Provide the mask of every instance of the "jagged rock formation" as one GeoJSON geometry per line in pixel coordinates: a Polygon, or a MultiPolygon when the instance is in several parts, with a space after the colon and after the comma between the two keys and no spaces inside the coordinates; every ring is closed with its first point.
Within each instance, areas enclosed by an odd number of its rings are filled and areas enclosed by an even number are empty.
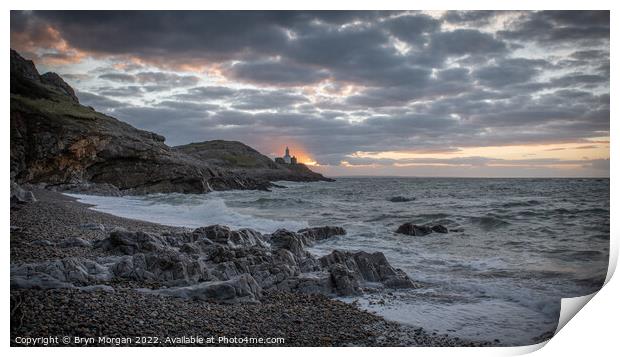
{"type": "MultiPolygon", "coordinates": [[[[347,295],[360,294],[365,286],[392,288],[412,288],[416,286],[403,271],[393,268],[382,253],[350,252],[337,251],[318,259],[305,250],[318,239],[326,239],[346,232],[340,227],[326,227],[310,228],[296,233],[282,229],[267,235],[248,229],[235,231],[224,226],[216,225],[200,228],[184,234],[164,235],[118,230],[111,232],[107,238],[95,242],[91,247],[104,255],[96,259],[80,258],[67,258],[55,261],[11,266],[11,288],[81,288],[105,285],[119,279],[160,285],[161,288],[148,289],[142,288],[142,292],[229,303],[242,302],[258,302],[263,290],[291,291],[332,295],[347,295]]],[[[83,244],[72,240],[60,244],[83,244]]]]}
{"type": "MultiPolygon", "coordinates": [[[[23,58],[11,49],[11,178],[19,184],[28,183],[41,183],[58,189],[109,195],[161,192],[200,193],[216,190],[237,189],[267,189],[271,178],[246,168],[239,174],[228,168],[211,165],[208,161],[167,146],[163,136],[135,128],[130,125],[81,105],[72,88],[55,73],[40,75],[32,62],[23,58]]],[[[298,180],[317,180],[323,177],[291,174],[287,179],[298,180]]]]}

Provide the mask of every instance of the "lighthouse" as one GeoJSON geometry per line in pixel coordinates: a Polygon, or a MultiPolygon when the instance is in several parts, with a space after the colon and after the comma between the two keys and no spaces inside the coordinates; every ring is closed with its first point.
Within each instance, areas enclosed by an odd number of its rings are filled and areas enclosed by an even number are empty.
{"type": "Polygon", "coordinates": [[[285,150],[285,155],[282,157],[278,157],[274,159],[275,162],[281,164],[297,165],[297,158],[294,156],[291,157],[289,147],[288,149],[288,145],[285,150]]]}
{"type": "Polygon", "coordinates": [[[290,155],[288,145],[285,150],[285,156],[284,154],[283,159],[286,164],[290,164],[291,162],[291,157],[290,155]]]}

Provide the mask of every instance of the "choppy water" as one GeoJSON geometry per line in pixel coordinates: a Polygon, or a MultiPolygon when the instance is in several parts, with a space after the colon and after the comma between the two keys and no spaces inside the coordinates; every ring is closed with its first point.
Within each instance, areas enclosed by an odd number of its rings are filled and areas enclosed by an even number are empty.
{"type": "Polygon", "coordinates": [[[402,269],[424,286],[420,289],[401,291],[389,296],[366,296],[360,300],[362,307],[375,311],[389,319],[460,337],[487,340],[499,339],[504,344],[524,345],[533,343],[533,338],[555,328],[559,316],[560,298],[589,294],[600,287],[606,275],[609,249],[609,179],[490,179],[408,178],[342,178],[332,183],[281,183],[288,188],[278,188],[271,192],[233,191],[196,195],[169,194],[119,198],[76,195],[83,202],[95,204],[95,209],[121,216],[180,226],[195,227],[213,224],[225,224],[235,228],[249,227],[264,232],[271,232],[278,228],[298,229],[306,226],[337,225],[347,228],[348,235],[321,243],[310,250],[317,255],[329,254],[333,249],[383,251],[391,264],[402,269]],[[409,221],[420,224],[442,224],[451,229],[462,228],[463,232],[412,237],[393,233],[399,225],[409,221]],[[387,201],[392,196],[412,197],[415,201],[398,203],[387,201]],[[375,304],[383,298],[386,304],[375,304]]]}

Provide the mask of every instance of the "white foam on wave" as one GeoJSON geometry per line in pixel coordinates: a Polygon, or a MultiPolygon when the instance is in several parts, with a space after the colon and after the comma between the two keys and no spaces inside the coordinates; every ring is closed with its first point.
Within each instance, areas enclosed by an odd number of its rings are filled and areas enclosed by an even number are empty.
{"type": "Polygon", "coordinates": [[[306,221],[277,220],[262,218],[240,213],[228,207],[223,199],[209,195],[183,194],[163,194],[139,196],[108,197],[77,194],[67,194],[68,196],[76,198],[82,203],[93,205],[91,209],[101,212],[107,213],[126,218],[141,220],[171,226],[194,228],[217,224],[225,225],[234,229],[247,228],[254,229],[262,233],[271,233],[278,229],[283,228],[295,231],[308,226],[306,221]]]}

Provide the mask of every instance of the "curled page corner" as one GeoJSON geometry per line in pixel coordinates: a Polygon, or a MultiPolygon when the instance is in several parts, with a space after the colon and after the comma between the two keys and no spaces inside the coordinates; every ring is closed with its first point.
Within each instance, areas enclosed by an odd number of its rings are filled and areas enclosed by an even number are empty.
{"type": "Polygon", "coordinates": [[[599,292],[597,291],[591,294],[577,297],[565,298],[561,299],[561,306],[560,315],[557,328],[554,335],[558,333],[588,302],[599,292]]]}
{"type": "Polygon", "coordinates": [[[618,255],[617,243],[612,239],[610,243],[610,252],[608,268],[606,279],[600,289],[588,295],[580,296],[579,297],[565,298],[561,299],[561,309],[558,324],[554,336],[597,294],[610,280],[614,273],[617,265],[618,255]]]}

